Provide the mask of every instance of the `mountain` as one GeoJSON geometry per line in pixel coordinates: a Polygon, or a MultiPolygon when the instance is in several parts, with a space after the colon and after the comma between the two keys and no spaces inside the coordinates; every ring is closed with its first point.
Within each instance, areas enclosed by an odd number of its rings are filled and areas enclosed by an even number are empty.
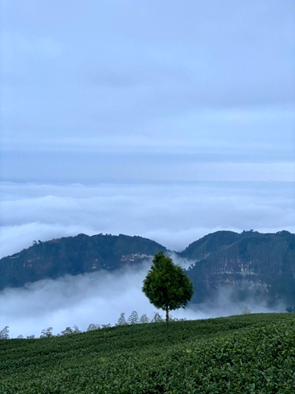
{"type": "Polygon", "coordinates": [[[137,264],[148,258],[152,257],[160,250],[167,252],[165,247],[151,240],[137,236],[131,236],[121,235],[117,236],[100,234],[92,236],[88,236],[84,234],[80,234],[74,237],[70,237],[55,239],[45,242],[35,241],[33,246],[11,256],[5,257],[0,260],[0,291],[7,287],[19,287],[28,282],[32,282],[47,278],[55,279],[66,274],[74,275],[96,271],[100,269],[114,270],[124,266],[137,264]]]}
{"type": "Polygon", "coordinates": [[[206,259],[209,255],[223,247],[230,245],[239,240],[243,235],[230,231],[218,231],[212,234],[209,234],[198,240],[190,244],[184,251],[179,253],[180,257],[195,261],[198,260],[206,259]]]}
{"type": "Polygon", "coordinates": [[[214,299],[218,294],[218,290],[222,287],[230,289],[233,301],[242,301],[250,297],[257,301],[267,301],[269,305],[274,305],[281,301],[287,304],[295,304],[295,235],[283,230],[275,234],[263,234],[252,231],[244,232],[240,234],[224,231],[213,233],[190,245],[180,255],[184,257],[197,260],[195,264],[186,272],[193,282],[195,291],[192,302],[198,303],[214,299]]]}
{"type": "MultiPolygon", "coordinates": [[[[193,264],[186,272],[193,282],[194,290],[193,303],[214,302],[218,296],[220,289],[227,289],[230,293],[233,301],[244,301],[250,297],[257,302],[267,302],[270,306],[282,302],[292,309],[295,304],[295,235],[283,230],[275,234],[263,234],[251,230],[240,233],[229,231],[220,231],[207,235],[191,244],[183,251],[178,253],[179,257],[191,260],[193,264]]],[[[129,265],[137,265],[146,259],[154,256],[159,250],[169,252],[165,247],[151,240],[137,236],[129,236],[123,235],[115,236],[102,234],[91,236],[80,234],[74,237],[55,239],[45,242],[35,241],[33,246],[11,256],[5,257],[0,260],[0,291],[7,287],[20,287],[26,283],[48,278],[55,279],[66,274],[75,275],[102,269],[113,270],[129,265]]]]}

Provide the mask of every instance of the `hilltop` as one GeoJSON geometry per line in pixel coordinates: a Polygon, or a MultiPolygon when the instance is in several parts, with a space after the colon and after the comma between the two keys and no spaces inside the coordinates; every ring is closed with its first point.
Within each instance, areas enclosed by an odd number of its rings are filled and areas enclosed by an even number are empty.
{"type": "Polygon", "coordinates": [[[84,234],[80,234],[74,237],[65,237],[44,242],[38,241],[34,241],[34,245],[15,254],[5,257],[0,260],[0,291],[6,287],[19,287],[28,282],[32,282],[48,278],[55,279],[66,274],[75,275],[91,272],[103,269],[112,271],[128,265],[134,265],[138,264],[144,260],[151,258],[160,250],[167,252],[165,247],[151,240],[137,236],[131,236],[121,235],[117,236],[100,234],[92,236],[88,236],[84,234]]]}

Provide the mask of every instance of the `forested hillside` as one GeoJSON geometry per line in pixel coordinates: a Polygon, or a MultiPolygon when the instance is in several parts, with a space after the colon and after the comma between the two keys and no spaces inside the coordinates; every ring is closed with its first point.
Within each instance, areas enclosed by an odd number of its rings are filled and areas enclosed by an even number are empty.
{"type": "MultiPolygon", "coordinates": [[[[265,302],[271,306],[282,303],[291,309],[295,304],[295,235],[286,231],[282,231],[274,234],[263,234],[251,230],[240,233],[229,231],[220,231],[210,234],[191,244],[183,251],[175,254],[181,258],[191,261],[193,266],[186,272],[192,281],[194,286],[193,303],[200,303],[214,300],[218,295],[219,290],[225,287],[231,292],[232,301],[244,301],[250,297],[256,302],[265,302]]],[[[165,247],[151,240],[137,236],[129,236],[123,235],[115,236],[102,234],[91,236],[80,234],[77,236],[50,240],[45,242],[37,241],[29,248],[0,260],[0,291],[6,287],[19,287],[28,282],[32,282],[47,278],[55,279],[66,274],[74,275],[101,270],[113,270],[132,265],[140,266],[143,261],[150,259],[160,250],[170,253],[165,247]]]]}
{"type": "Polygon", "coordinates": [[[228,232],[218,232],[205,237],[189,246],[181,255],[189,258],[193,257],[198,260],[194,266],[186,272],[194,283],[195,292],[193,302],[198,303],[214,299],[221,287],[226,287],[232,289],[232,301],[242,301],[251,297],[258,302],[266,301],[270,305],[274,305],[279,302],[283,302],[287,305],[295,304],[295,235],[285,231],[274,234],[263,234],[252,231],[239,234],[228,232]]]}
{"type": "Polygon", "coordinates": [[[34,241],[34,245],[11,256],[5,257],[0,260],[0,291],[6,287],[19,287],[28,282],[32,282],[47,278],[55,279],[66,274],[75,275],[89,272],[93,272],[101,269],[114,270],[129,265],[137,264],[151,257],[160,250],[167,251],[165,247],[151,240],[137,236],[130,236],[122,235],[116,236],[99,234],[92,236],[88,236],[84,234],[80,234],[74,237],[67,237],[44,242],[38,241],[34,241]]]}

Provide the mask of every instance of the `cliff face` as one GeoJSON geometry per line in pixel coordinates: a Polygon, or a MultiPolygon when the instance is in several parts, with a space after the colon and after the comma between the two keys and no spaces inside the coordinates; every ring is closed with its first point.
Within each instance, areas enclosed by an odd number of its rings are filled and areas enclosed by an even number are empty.
{"type": "Polygon", "coordinates": [[[6,287],[18,287],[22,286],[26,283],[48,278],[54,279],[66,274],[76,275],[88,272],[93,272],[100,269],[114,270],[127,265],[137,264],[154,255],[160,250],[166,251],[165,247],[151,240],[136,236],[132,237],[124,235],[115,236],[98,234],[90,237],[81,233],[79,236],[56,239],[45,242],[37,242],[31,247],[11,256],[5,257],[0,260],[0,291],[6,287]]]}
{"type": "Polygon", "coordinates": [[[233,300],[243,300],[250,296],[259,301],[264,300],[271,304],[282,301],[288,304],[295,303],[295,235],[285,231],[274,234],[262,234],[250,231],[239,234],[224,234],[223,239],[216,232],[212,239],[220,238],[223,245],[213,248],[211,243],[203,239],[189,246],[183,253],[193,251],[194,255],[201,257],[187,273],[194,284],[195,291],[193,302],[197,303],[212,299],[216,296],[218,288],[224,286],[231,288],[233,300]],[[230,244],[230,239],[234,241],[230,244]]]}

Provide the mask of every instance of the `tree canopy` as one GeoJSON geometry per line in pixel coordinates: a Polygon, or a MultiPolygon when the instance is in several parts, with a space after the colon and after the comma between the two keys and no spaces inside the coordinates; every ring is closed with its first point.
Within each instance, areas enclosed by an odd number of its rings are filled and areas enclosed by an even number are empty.
{"type": "Polygon", "coordinates": [[[177,309],[181,307],[185,307],[190,300],[193,294],[193,286],[190,280],[181,267],[174,264],[171,258],[167,256],[161,251],[154,256],[152,265],[143,283],[143,291],[153,305],[166,311],[166,319],[167,325],[169,320],[169,311],[177,309]]]}

